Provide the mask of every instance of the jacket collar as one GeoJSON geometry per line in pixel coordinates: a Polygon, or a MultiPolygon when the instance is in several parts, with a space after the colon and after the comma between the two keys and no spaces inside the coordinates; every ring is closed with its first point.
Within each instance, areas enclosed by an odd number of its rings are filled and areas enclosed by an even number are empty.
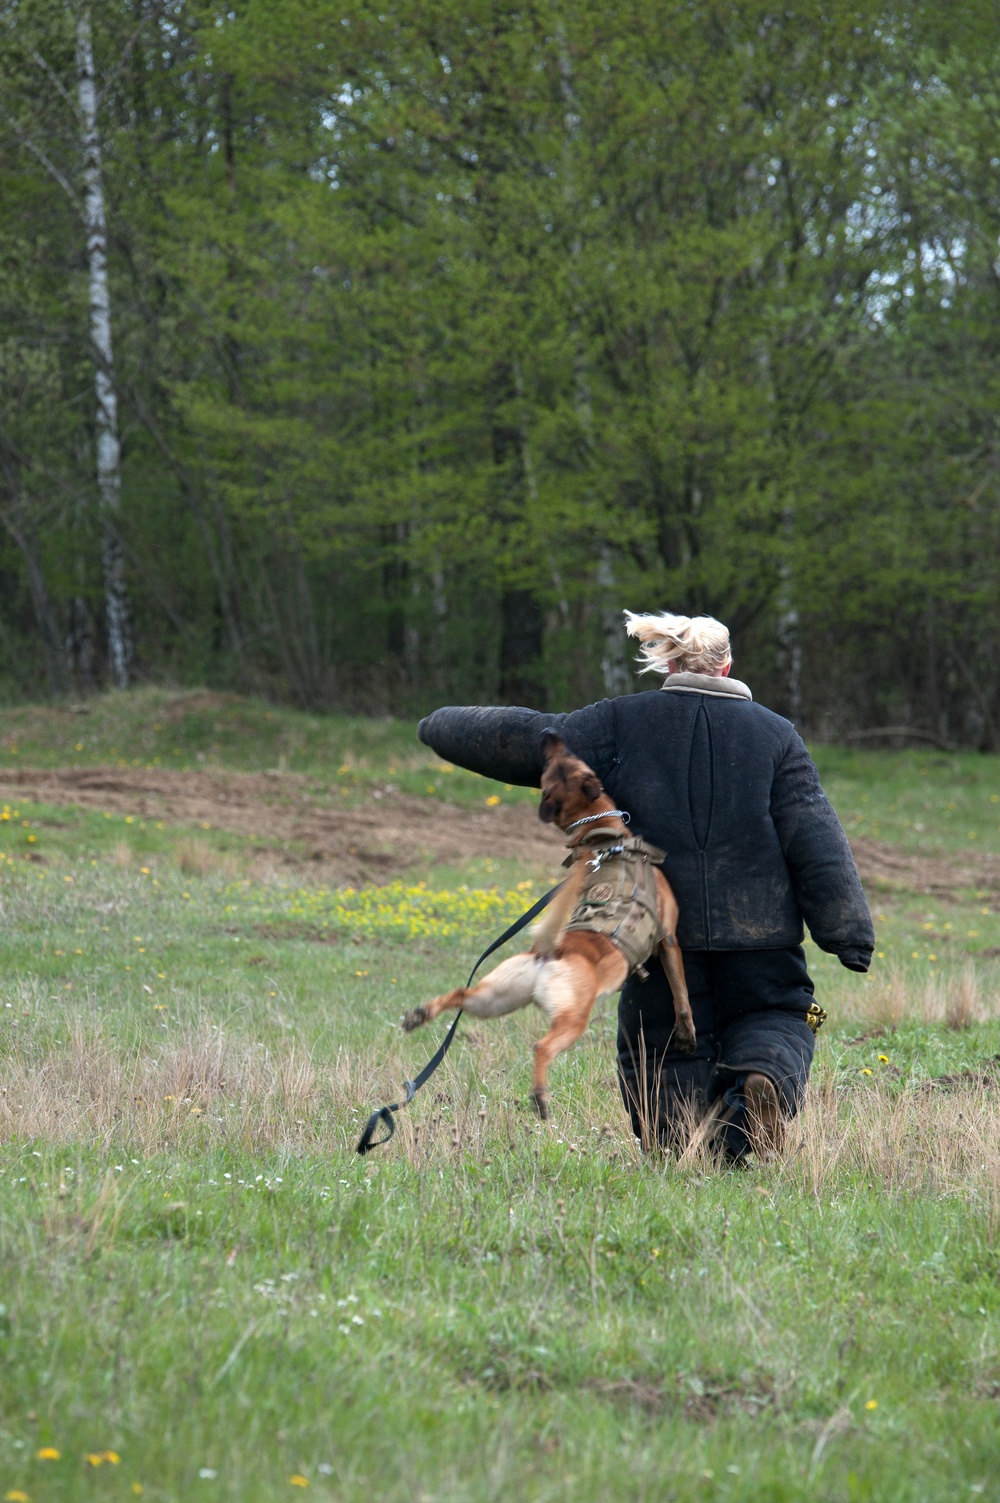
{"type": "Polygon", "coordinates": [[[719,697],[738,698],[752,701],[752,692],[746,684],[738,680],[691,672],[675,672],[666,677],[661,687],[665,691],[701,693],[719,697]]]}

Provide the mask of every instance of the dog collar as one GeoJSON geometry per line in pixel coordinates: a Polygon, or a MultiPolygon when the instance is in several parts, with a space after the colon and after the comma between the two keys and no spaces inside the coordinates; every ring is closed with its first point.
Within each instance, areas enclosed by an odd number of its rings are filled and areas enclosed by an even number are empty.
{"type": "Polygon", "coordinates": [[[583,817],[573,822],[562,832],[568,835],[571,831],[580,826],[588,824],[600,819],[609,818],[615,816],[620,817],[627,826],[630,822],[630,814],[626,811],[617,810],[605,811],[601,813],[583,817]]]}

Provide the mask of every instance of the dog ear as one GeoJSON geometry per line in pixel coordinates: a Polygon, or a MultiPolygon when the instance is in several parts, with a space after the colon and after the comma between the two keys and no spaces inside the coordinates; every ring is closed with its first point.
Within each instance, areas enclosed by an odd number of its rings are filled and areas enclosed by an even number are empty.
{"type": "Polygon", "coordinates": [[[554,729],[548,728],[542,732],[541,741],[541,750],[543,759],[547,762],[555,756],[567,754],[567,748],[561,736],[554,729]]]}
{"type": "Polygon", "coordinates": [[[595,774],[592,773],[584,778],[580,786],[580,791],[585,798],[591,803],[601,796],[604,790],[602,784],[595,774]]]}
{"type": "Polygon", "coordinates": [[[540,820],[544,823],[553,823],[556,813],[556,807],[553,801],[547,797],[543,797],[538,810],[540,820]]]}

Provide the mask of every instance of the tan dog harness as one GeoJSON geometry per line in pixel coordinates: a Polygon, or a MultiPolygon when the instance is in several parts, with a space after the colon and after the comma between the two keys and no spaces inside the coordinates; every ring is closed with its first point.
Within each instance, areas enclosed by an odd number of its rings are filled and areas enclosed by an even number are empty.
{"type": "Polygon", "coordinates": [[[626,958],[630,972],[640,971],[664,936],[658,913],[655,866],[664,860],[665,852],[645,843],[638,835],[623,838],[604,829],[596,829],[585,834],[562,865],[571,866],[580,859],[584,867],[583,886],[566,931],[583,930],[603,934],[613,942],[626,958]],[[589,859],[576,853],[587,848],[593,853],[589,859]]]}

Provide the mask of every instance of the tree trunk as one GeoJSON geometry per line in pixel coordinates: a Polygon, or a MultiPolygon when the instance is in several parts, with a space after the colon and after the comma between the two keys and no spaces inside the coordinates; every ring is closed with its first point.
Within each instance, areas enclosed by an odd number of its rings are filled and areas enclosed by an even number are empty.
{"type": "Polygon", "coordinates": [[[77,18],[76,55],[84,188],[84,222],[86,231],[91,335],[95,356],[95,370],[97,474],[109,664],[112,681],[120,689],[128,686],[133,654],[132,637],[124,568],[124,557],[117,529],[121,493],[120,454],[107,261],[107,240],[90,7],[83,3],[77,18]]]}
{"type": "Polygon", "coordinates": [[[3,513],[2,518],[3,525],[21,552],[27,574],[30,593],[38,627],[44,645],[50,692],[54,697],[65,692],[68,686],[63,646],[38,553],[37,540],[32,529],[11,514],[3,513]]]}
{"type": "Polygon", "coordinates": [[[500,650],[500,691],[503,702],[528,706],[538,709],[546,709],[546,689],[540,673],[543,630],[543,614],[541,606],[530,590],[514,588],[505,591],[502,598],[502,632],[500,650]]]}
{"type": "Polygon", "coordinates": [[[780,569],[780,580],[777,603],[777,626],[776,631],[779,661],[784,671],[786,687],[788,716],[796,725],[801,724],[803,710],[802,693],[802,651],[799,624],[799,613],[795,605],[792,554],[795,526],[795,511],[789,506],[783,514],[783,526],[786,550],[780,569]]]}

